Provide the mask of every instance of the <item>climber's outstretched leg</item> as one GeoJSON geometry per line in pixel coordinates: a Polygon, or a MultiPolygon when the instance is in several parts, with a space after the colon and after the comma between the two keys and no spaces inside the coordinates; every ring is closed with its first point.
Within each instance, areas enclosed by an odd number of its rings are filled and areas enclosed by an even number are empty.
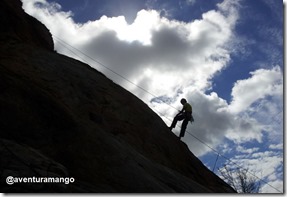
{"type": "Polygon", "coordinates": [[[179,114],[178,114],[175,116],[171,125],[169,128],[172,132],[173,127],[174,129],[178,121],[180,121],[184,119],[185,117],[185,115],[181,113],[179,114]]]}

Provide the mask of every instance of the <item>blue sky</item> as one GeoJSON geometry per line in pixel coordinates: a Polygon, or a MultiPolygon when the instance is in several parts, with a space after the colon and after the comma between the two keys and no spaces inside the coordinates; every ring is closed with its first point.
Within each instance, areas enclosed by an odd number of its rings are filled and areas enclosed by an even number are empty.
{"type": "MultiPolygon", "coordinates": [[[[185,0],[174,1],[154,0],[113,0],[97,1],[87,0],[81,1],[59,0],[22,0],[24,10],[42,22],[49,28],[54,38],[55,48],[58,52],[86,62],[93,67],[102,72],[108,77],[140,98],[164,120],[168,126],[176,113],[175,109],[181,109],[180,100],[183,96],[192,104],[195,122],[189,125],[185,136],[182,140],[190,149],[209,169],[213,169],[217,155],[208,145],[225,157],[219,157],[215,167],[215,172],[224,165],[235,163],[244,168],[248,168],[263,179],[261,193],[276,193],[283,190],[283,49],[283,2],[279,0],[185,0]],[[100,62],[110,69],[125,77],[128,81],[116,75],[82,54],[75,50],[75,48],[100,62]],[[147,91],[142,91],[139,86],[147,91]],[[196,139],[200,139],[204,144],[196,139]]],[[[179,127],[173,131],[178,136],[179,127]]]]}

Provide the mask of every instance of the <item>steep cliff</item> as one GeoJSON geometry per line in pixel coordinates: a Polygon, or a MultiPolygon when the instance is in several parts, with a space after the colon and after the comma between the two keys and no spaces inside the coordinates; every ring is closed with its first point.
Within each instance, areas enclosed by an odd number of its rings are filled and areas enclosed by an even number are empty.
{"type": "Polygon", "coordinates": [[[106,192],[111,193],[146,192],[144,193],[167,192],[235,192],[232,188],[205,167],[190,151],[187,146],[174,135],[169,130],[162,120],[142,101],[127,91],[117,85],[100,73],[86,64],[59,54],[53,51],[53,42],[50,34],[46,27],[35,19],[23,12],[20,0],[2,0],[0,4],[1,16],[0,21],[6,28],[1,28],[0,37],[0,153],[1,160],[0,169],[0,192],[106,192]],[[73,177],[75,181],[69,184],[43,183],[15,183],[11,185],[7,184],[5,178],[9,176],[18,177],[73,177]]]}

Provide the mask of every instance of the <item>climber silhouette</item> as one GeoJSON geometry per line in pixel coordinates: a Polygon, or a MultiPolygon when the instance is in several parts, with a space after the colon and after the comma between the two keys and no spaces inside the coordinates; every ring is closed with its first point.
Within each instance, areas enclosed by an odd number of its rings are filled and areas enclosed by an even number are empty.
{"type": "Polygon", "coordinates": [[[169,127],[171,131],[176,126],[177,122],[183,120],[179,137],[179,139],[185,135],[185,131],[189,121],[193,121],[192,112],[192,107],[187,101],[185,98],[182,98],[181,101],[180,101],[183,106],[182,110],[175,116],[172,123],[170,127],[169,127]]]}

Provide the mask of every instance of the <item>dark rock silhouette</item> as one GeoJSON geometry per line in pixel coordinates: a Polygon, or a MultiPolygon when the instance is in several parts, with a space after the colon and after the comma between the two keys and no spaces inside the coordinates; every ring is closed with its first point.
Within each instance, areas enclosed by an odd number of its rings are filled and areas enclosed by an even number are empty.
{"type": "Polygon", "coordinates": [[[100,73],[86,64],[59,54],[53,51],[53,43],[51,35],[45,26],[32,17],[23,12],[20,0],[0,0],[0,19],[2,26],[0,34],[0,156],[0,192],[81,192],[134,193],[199,192],[203,193],[214,192],[235,192],[232,188],[205,167],[190,151],[187,146],[176,137],[156,114],[142,101],[110,80],[100,73]],[[6,182],[7,176],[22,177],[73,177],[76,181],[70,184],[18,183],[9,186],[6,182]]]}

